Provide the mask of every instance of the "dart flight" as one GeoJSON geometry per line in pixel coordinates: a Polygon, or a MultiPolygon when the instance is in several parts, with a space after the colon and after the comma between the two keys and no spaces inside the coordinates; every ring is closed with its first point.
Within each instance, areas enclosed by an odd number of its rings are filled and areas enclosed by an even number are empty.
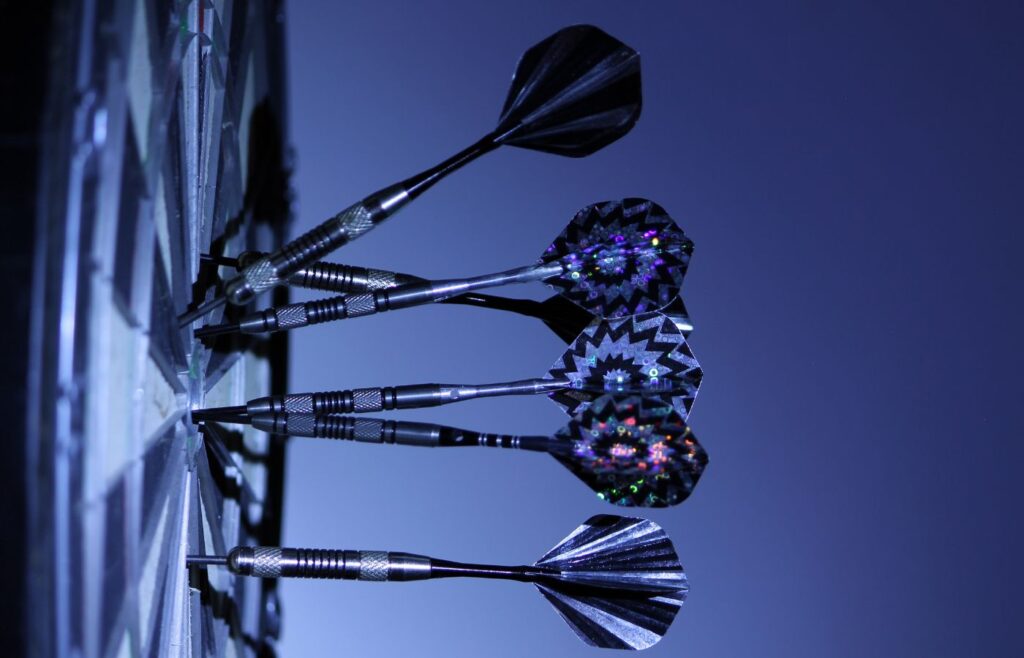
{"type": "Polygon", "coordinates": [[[224,293],[181,317],[182,327],[228,302],[237,305],[248,304],[257,294],[283,284],[295,270],[318,260],[326,254],[367,233],[445,177],[484,154],[504,145],[574,157],[587,156],[627,134],[638,119],[642,104],[639,54],[595,26],[577,25],[560,30],[525,52],[518,64],[496,128],[470,146],[437,165],[399,183],[387,187],[364,198],[269,255],[248,266],[226,284],[224,293]]]}

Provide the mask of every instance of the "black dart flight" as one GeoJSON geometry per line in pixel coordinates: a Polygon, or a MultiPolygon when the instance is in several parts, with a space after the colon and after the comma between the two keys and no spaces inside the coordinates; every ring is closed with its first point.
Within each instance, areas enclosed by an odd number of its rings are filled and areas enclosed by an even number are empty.
{"type": "Polygon", "coordinates": [[[637,52],[594,26],[576,25],[560,30],[527,51],[520,60],[496,128],[469,147],[433,167],[364,198],[273,253],[249,265],[226,284],[224,294],[199,306],[179,319],[183,327],[227,302],[234,304],[246,304],[258,294],[286,282],[289,275],[374,228],[446,176],[484,154],[505,145],[575,157],[592,154],[627,133],[635,123],[641,110],[640,60],[637,52]]]}

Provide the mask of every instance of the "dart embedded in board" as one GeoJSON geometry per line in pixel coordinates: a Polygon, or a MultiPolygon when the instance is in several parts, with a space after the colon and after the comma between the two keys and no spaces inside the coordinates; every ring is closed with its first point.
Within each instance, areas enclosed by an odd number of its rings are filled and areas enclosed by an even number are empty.
{"type": "Polygon", "coordinates": [[[254,399],[241,406],[192,410],[193,420],[246,420],[265,413],[311,413],[315,414],[356,413],[431,407],[486,397],[545,394],[572,414],[595,397],[608,392],[632,392],[661,397],[686,417],[700,386],[703,372],[674,320],[657,312],[595,321],[578,336],[542,378],[485,384],[421,384],[276,395],[254,399]]]}
{"type": "MultiPolygon", "coordinates": [[[[541,377],[476,384],[411,384],[263,396],[238,405],[191,409],[191,422],[201,424],[208,449],[224,451],[225,425],[241,424],[272,435],[433,448],[480,447],[548,453],[605,504],[650,509],[675,507],[690,499],[710,460],[687,421],[704,374],[686,340],[693,327],[680,294],[694,244],[660,204],[638,196],[583,206],[532,265],[467,278],[434,280],[393,271],[322,262],[322,257],[374,228],[444,177],[502,144],[573,157],[590,155],[630,132],[641,110],[639,55],[633,50],[594,26],[578,25],[562,29],[527,51],[519,62],[496,129],[466,149],[430,169],[370,195],[276,251],[228,255],[230,245],[220,244],[202,259],[229,272],[220,294],[181,317],[182,327],[226,304],[249,305],[260,293],[282,286],[328,291],[338,296],[258,310],[236,309],[191,332],[209,349],[225,345],[213,339],[222,334],[275,332],[433,303],[468,305],[538,318],[568,346],[541,377]],[[524,435],[481,432],[441,424],[347,415],[441,406],[483,397],[547,394],[570,418],[551,434],[524,435]],[[530,282],[543,282],[557,293],[543,302],[481,293],[484,289],[530,282]]],[[[191,569],[225,568],[236,576],[320,578],[379,581],[468,577],[532,582],[585,643],[604,648],[645,649],[667,633],[690,588],[672,543],[658,524],[643,519],[601,515],[592,517],[533,565],[511,566],[463,563],[400,552],[284,548],[276,546],[217,547],[215,554],[187,556],[191,569]]]]}
{"type": "Polygon", "coordinates": [[[291,274],[347,243],[367,233],[445,177],[484,154],[505,145],[573,157],[590,155],[625,135],[637,121],[642,106],[639,54],[595,26],[577,25],[560,30],[524,53],[518,64],[497,126],[480,140],[441,163],[407,179],[372,193],[278,250],[254,262],[226,283],[224,292],[180,317],[182,327],[229,302],[236,305],[246,304],[259,294],[285,283],[291,274]]]}
{"type": "Polygon", "coordinates": [[[291,304],[245,315],[236,323],[195,330],[199,338],[232,331],[255,333],[294,329],[311,325],[359,317],[445,300],[450,297],[481,289],[540,280],[590,313],[599,317],[621,317],[664,308],[678,298],[693,246],[691,241],[661,206],[647,199],[629,198],[592,204],[578,211],[566,227],[544,251],[536,264],[496,273],[467,278],[412,283],[354,295],[343,295],[319,301],[291,304]]]}
{"type": "Polygon", "coordinates": [[[213,422],[227,423],[244,422],[269,433],[292,436],[435,448],[470,447],[493,447],[550,454],[594,491],[601,500],[622,506],[663,507],[676,505],[687,499],[697,484],[708,462],[708,456],[677,409],[659,396],[630,394],[604,394],[580,409],[565,426],[552,435],[520,435],[485,433],[438,424],[341,415],[304,413],[258,413],[251,416],[225,414],[213,422]]]}
{"type": "MultiPolygon", "coordinates": [[[[438,300],[439,303],[465,305],[509,312],[539,319],[566,343],[571,343],[589,325],[599,318],[560,294],[556,294],[543,301],[513,298],[475,292],[469,292],[438,300]]],[[[318,262],[299,269],[288,278],[287,284],[294,287],[348,294],[361,293],[393,288],[412,283],[426,283],[427,279],[404,273],[326,262],[318,262]]],[[[688,311],[681,297],[676,297],[660,311],[672,319],[685,338],[694,328],[688,311]]],[[[205,254],[200,258],[218,265],[238,269],[266,255],[258,252],[244,252],[236,258],[205,254]]],[[[204,327],[196,331],[197,337],[207,338],[240,330],[237,322],[204,327]]]]}
{"type": "MultiPolygon", "coordinates": [[[[649,520],[600,514],[587,520],[532,565],[510,566],[458,562],[402,552],[288,548],[256,546],[236,547],[225,555],[188,555],[188,565],[197,568],[226,568],[236,575],[264,578],[308,578],[371,581],[408,581],[458,577],[507,580],[533,583],[580,639],[595,647],[640,650],[654,645],[666,634],[689,591],[688,580],[671,540],[661,527],[649,520]]],[[[393,619],[395,624],[400,628],[402,619],[393,619]]]]}

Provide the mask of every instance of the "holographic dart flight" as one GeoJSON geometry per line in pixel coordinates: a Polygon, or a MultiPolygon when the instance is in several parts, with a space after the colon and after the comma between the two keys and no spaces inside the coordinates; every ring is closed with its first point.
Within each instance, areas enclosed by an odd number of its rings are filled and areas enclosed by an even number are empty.
{"type": "Polygon", "coordinates": [[[257,413],[247,418],[224,416],[210,420],[227,423],[248,422],[257,429],[281,435],[430,447],[453,447],[474,446],[507,448],[549,453],[607,502],[622,506],[663,507],[679,504],[687,498],[695,487],[708,461],[707,453],[690,431],[682,414],[659,397],[652,396],[607,394],[596,399],[553,436],[527,436],[483,433],[437,424],[387,420],[357,416],[323,415],[298,412],[257,413]]]}
{"type": "Polygon", "coordinates": [[[569,384],[550,392],[549,397],[572,413],[576,413],[600,395],[612,392],[619,394],[638,393],[647,397],[657,397],[673,406],[685,419],[689,413],[703,377],[703,373],[684,336],[673,319],[657,312],[594,322],[583,331],[549,370],[545,378],[551,382],[565,382],[569,384]]]}
{"type": "Polygon", "coordinates": [[[627,133],[638,119],[642,104],[639,55],[634,50],[594,26],[578,25],[562,29],[528,50],[520,59],[496,128],[474,144],[430,169],[369,195],[268,256],[249,265],[226,284],[224,295],[203,304],[180,319],[183,327],[227,302],[238,305],[247,303],[258,294],[284,283],[292,273],[374,228],[446,176],[484,154],[505,145],[575,157],[590,155],[627,133]]]}
{"type": "Polygon", "coordinates": [[[665,507],[679,504],[691,494],[708,462],[708,456],[677,409],[664,404],[660,399],[640,396],[625,397],[605,395],[576,415],[555,437],[573,443],[572,454],[552,453],[555,458],[597,493],[598,497],[616,505],[646,507],[665,507]]]}
{"type": "Polygon", "coordinates": [[[595,321],[579,335],[543,378],[480,385],[426,384],[277,395],[252,399],[246,405],[193,410],[193,420],[224,420],[243,423],[259,413],[359,413],[438,406],[478,398],[511,395],[546,394],[572,415],[600,395],[610,392],[657,396],[674,406],[684,418],[688,415],[702,379],[702,370],[674,321],[661,313],[654,312],[623,318],[595,321]]]}
{"type": "MultiPolygon", "coordinates": [[[[566,343],[571,343],[586,327],[599,318],[561,295],[556,294],[541,302],[528,299],[519,299],[473,292],[438,300],[442,303],[466,305],[510,312],[539,319],[566,343]]],[[[426,279],[409,274],[328,262],[318,262],[299,269],[288,278],[288,286],[347,294],[368,292],[415,283],[424,283],[426,279]]],[[[693,324],[681,297],[677,297],[660,311],[673,320],[684,336],[688,338],[693,329],[693,324]]],[[[265,255],[259,252],[244,252],[236,258],[202,254],[201,259],[223,266],[239,269],[265,255]]],[[[235,325],[219,325],[228,333],[235,331],[235,325]]],[[[204,336],[216,335],[204,327],[204,336]]]]}
{"type": "Polygon", "coordinates": [[[670,538],[661,527],[649,520],[600,514],[587,520],[532,565],[508,566],[457,562],[401,552],[287,548],[258,546],[239,546],[224,555],[188,555],[187,566],[195,568],[225,567],[236,575],[266,578],[308,578],[374,581],[403,581],[458,577],[499,579],[533,583],[583,642],[601,648],[640,650],[654,645],[665,635],[689,592],[688,580],[670,538]]]}
{"type": "Polygon", "coordinates": [[[435,302],[476,290],[510,284],[542,281],[587,311],[599,317],[613,318],[663,309],[678,297],[693,248],[692,242],[660,205],[646,199],[629,198],[593,204],[580,210],[534,265],[470,278],[413,283],[359,294],[277,307],[243,316],[239,322],[197,329],[195,335],[201,338],[228,332],[263,333],[346,319],[435,302]]]}

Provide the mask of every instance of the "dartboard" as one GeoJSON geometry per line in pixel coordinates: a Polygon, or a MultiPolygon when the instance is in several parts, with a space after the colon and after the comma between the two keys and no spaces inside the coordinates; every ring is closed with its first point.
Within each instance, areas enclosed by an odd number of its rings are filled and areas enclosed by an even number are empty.
{"type": "Polygon", "coordinates": [[[55,15],[51,33],[50,92],[45,114],[37,277],[34,283],[29,430],[30,495],[29,640],[38,655],[87,656],[267,655],[278,628],[274,583],[237,579],[226,572],[188,573],[184,556],[247,543],[278,542],[284,447],[260,432],[221,430],[217,441],[204,441],[189,418],[189,409],[206,404],[234,404],[283,387],[285,344],[256,339],[203,346],[177,318],[217,290],[221,273],[199,257],[204,253],[235,254],[247,249],[274,249],[285,232],[288,215],[280,8],[277,2],[94,0],[71,3],[55,15]]]}

